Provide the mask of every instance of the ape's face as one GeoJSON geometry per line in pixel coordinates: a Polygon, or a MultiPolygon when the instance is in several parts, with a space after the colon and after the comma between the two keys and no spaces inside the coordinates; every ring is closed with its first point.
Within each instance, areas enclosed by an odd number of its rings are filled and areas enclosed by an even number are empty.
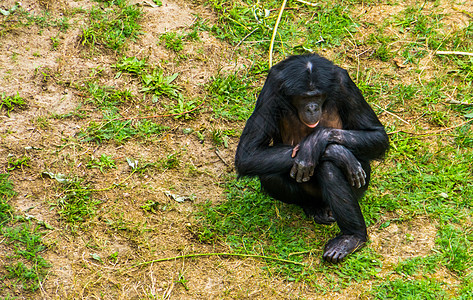
{"type": "Polygon", "coordinates": [[[325,100],[325,96],[320,94],[319,95],[303,96],[296,96],[292,97],[292,105],[296,108],[298,116],[301,122],[307,126],[311,128],[315,128],[318,124],[322,116],[322,107],[325,100]]]}

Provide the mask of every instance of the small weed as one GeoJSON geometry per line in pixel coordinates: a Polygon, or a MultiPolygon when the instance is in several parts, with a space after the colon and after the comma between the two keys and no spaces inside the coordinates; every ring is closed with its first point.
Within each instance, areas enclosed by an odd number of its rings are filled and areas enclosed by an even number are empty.
{"type": "Polygon", "coordinates": [[[34,119],[34,124],[38,127],[42,129],[49,129],[50,127],[50,125],[48,117],[44,116],[40,116],[34,119]]]}
{"type": "Polygon", "coordinates": [[[177,279],[176,283],[180,283],[185,289],[185,290],[189,290],[188,286],[187,285],[188,280],[186,280],[183,274],[179,273],[178,280],[177,279]]]}
{"type": "Polygon", "coordinates": [[[136,75],[140,75],[147,66],[147,64],[146,59],[140,60],[135,57],[124,57],[118,61],[115,65],[111,66],[115,68],[119,71],[115,77],[117,78],[120,77],[122,73],[127,73],[136,75]]]}
{"type": "Polygon", "coordinates": [[[83,119],[87,117],[86,111],[82,109],[82,104],[79,104],[78,106],[73,109],[74,110],[70,112],[65,114],[51,114],[50,118],[51,117],[53,119],[63,119],[72,118],[83,119]]]}
{"type": "Polygon", "coordinates": [[[158,98],[157,97],[162,95],[173,99],[177,99],[184,98],[180,92],[181,88],[178,86],[172,83],[177,77],[178,73],[168,76],[164,76],[163,70],[158,70],[154,69],[151,74],[147,73],[141,76],[144,87],[140,92],[146,92],[153,93],[156,97],[157,98],[153,98],[153,102],[157,102],[158,98]]]}
{"type": "Polygon", "coordinates": [[[12,215],[12,209],[8,202],[12,197],[16,195],[11,180],[9,180],[9,173],[0,173],[0,231],[2,228],[3,224],[11,219],[12,215]]]}
{"type": "Polygon", "coordinates": [[[110,6],[105,9],[94,7],[90,10],[90,22],[89,26],[83,29],[81,37],[82,44],[93,47],[98,46],[103,46],[115,50],[120,50],[124,48],[125,44],[129,39],[133,40],[137,38],[140,33],[141,27],[138,22],[142,16],[142,11],[135,5],[125,5],[126,1],[110,2],[106,2],[110,6]]]}
{"type": "Polygon", "coordinates": [[[448,299],[446,292],[442,289],[442,284],[432,279],[408,280],[397,279],[395,280],[385,282],[374,288],[373,295],[378,299],[424,299],[428,300],[443,299],[448,299]]]}
{"type": "Polygon", "coordinates": [[[119,262],[118,261],[118,255],[119,255],[118,251],[116,251],[114,252],[108,256],[109,260],[110,260],[115,263],[119,262]]]}
{"type": "Polygon", "coordinates": [[[106,121],[99,123],[91,122],[87,128],[81,131],[78,135],[80,141],[85,142],[94,141],[98,143],[109,140],[113,140],[118,143],[122,143],[135,136],[146,137],[153,135],[159,135],[164,131],[169,129],[169,127],[163,126],[147,120],[133,122],[132,120],[119,120],[114,115],[110,116],[106,116],[106,121]]]}
{"type": "Polygon", "coordinates": [[[160,203],[156,201],[148,200],[147,200],[144,205],[143,205],[139,207],[145,211],[149,212],[154,213],[160,208],[160,203]]]}
{"type": "Polygon", "coordinates": [[[226,149],[228,146],[229,135],[230,136],[236,136],[236,134],[234,130],[222,130],[218,129],[212,131],[212,139],[215,145],[218,146],[223,145],[226,149]]]}
{"type": "Polygon", "coordinates": [[[239,78],[236,74],[225,76],[219,75],[213,78],[211,83],[207,87],[209,94],[213,96],[211,103],[215,116],[216,117],[223,117],[230,120],[246,120],[250,115],[254,107],[255,96],[253,94],[254,88],[250,85],[251,80],[239,78]]]}
{"type": "Polygon", "coordinates": [[[177,119],[181,118],[188,119],[192,119],[192,113],[186,113],[192,111],[195,113],[194,109],[197,107],[197,103],[195,101],[191,100],[186,100],[182,98],[177,99],[177,104],[173,105],[169,105],[163,104],[166,109],[167,107],[169,114],[170,114],[176,115],[173,117],[177,119]]]}
{"type": "Polygon", "coordinates": [[[30,158],[26,156],[23,156],[19,158],[15,158],[14,156],[10,156],[9,158],[8,156],[8,163],[7,170],[11,171],[17,169],[23,169],[23,167],[29,167],[28,163],[30,160],[30,158]]]}
{"type": "Polygon", "coordinates": [[[170,31],[160,36],[160,40],[165,42],[165,46],[166,48],[174,51],[177,52],[181,51],[183,48],[183,40],[184,36],[182,35],[177,34],[176,32],[170,31]]]}
{"type": "Polygon", "coordinates": [[[94,216],[100,201],[93,199],[92,193],[89,185],[84,185],[83,180],[76,178],[74,179],[67,180],[61,183],[62,196],[58,199],[56,204],[59,214],[66,222],[74,224],[78,222],[84,222],[94,216]]]}
{"type": "Polygon", "coordinates": [[[24,109],[26,106],[26,101],[21,97],[20,97],[18,93],[14,96],[6,96],[6,94],[1,92],[0,97],[0,109],[5,108],[7,112],[8,116],[10,112],[16,108],[24,109]]]}
{"type": "Polygon", "coordinates": [[[55,51],[58,49],[60,43],[60,39],[57,37],[51,37],[51,48],[54,52],[55,51]]]}
{"type": "Polygon", "coordinates": [[[98,168],[102,174],[103,172],[104,174],[104,170],[109,169],[117,169],[116,164],[114,159],[110,156],[108,156],[104,154],[103,154],[97,159],[92,156],[90,161],[87,163],[87,167],[90,168],[98,168]]]}
{"type": "Polygon", "coordinates": [[[142,174],[143,173],[148,169],[156,167],[157,163],[155,162],[152,163],[148,162],[144,162],[136,160],[130,159],[131,158],[126,158],[128,165],[132,168],[133,172],[138,172],[142,174]]]}
{"type": "Polygon", "coordinates": [[[162,159],[159,160],[160,167],[163,169],[173,169],[179,167],[180,163],[180,155],[182,155],[178,152],[176,152],[171,154],[170,154],[166,157],[162,159]]]}

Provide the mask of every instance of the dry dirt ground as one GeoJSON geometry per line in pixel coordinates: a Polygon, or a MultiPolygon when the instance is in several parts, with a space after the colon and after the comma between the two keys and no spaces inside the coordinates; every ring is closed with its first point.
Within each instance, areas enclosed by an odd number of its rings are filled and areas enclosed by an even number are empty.
{"type": "MultiPolygon", "coordinates": [[[[210,119],[204,109],[194,120],[184,121],[158,117],[155,122],[172,127],[164,136],[142,140],[133,140],[121,145],[110,143],[76,143],[73,137],[92,121],[101,117],[100,113],[85,106],[81,108],[90,116],[84,120],[78,118],[56,119],[49,116],[71,113],[85,100],[83,94],[75,88],[97,76],[101,85],[126,88],[134,92],[138,90],[136,78],[124,76],[115,79],[116,72],[111,66],[119,59],[114,52],[89,51],[81,45],[79,38],[83,24],[83,14],[74,14],[70,20],[71,27],[65,34],[53,27],[40,28],[34,25],[14,29],[0,36],[0,93],[11,95],[17,93],[27,100],[27,108],[0,115],[0,171],[5,172],[8,156],[30,156],[29,166],[10,173],[18,194],[11,203],[17,212],[53,226],[43,238],[48,248],[42,255],[52,264],[37,293],[29,294],[13,289],[8,292],[20,299],[142,299],[150,298],[181,299],[282,299],[295,298],[318,299],[357,298],[361,292],[356,283],[346,290],[320,295],[316,288],[299,283],[288,282],[263,270],[264,262],[252,259],[217,257],[184,259],[155,263],[136,268],[129,268],[132,263],[193,253],[226,252],[225,246],[200,244],[188,228],[197,203],[226,201],[222,185],[226,175],[233,172],[233,157],[238,138],[230,138],[227,148],[221,146],[217,154],[208,132],[237,125],[210,119]],[[43,171],[82,177],[98,191],[93,195],[102,202],[96,216],[78,228],[71,228],[59,218],[53,204],[60,195],[57,181],[40,176],[43,171]],[[126,158],[147,162],[157,161],[171,153],[179,153],[182,168],[146,172],[131,176],[126,158]],[[104,173],[86,167],[87,160],[104,154],[117,158],[117,168],[104,173]],[[140,208],[149,200],[160,203],[164,209],[149,213],[140,208]],[[193,201],[177,202],[164,194],[168,190],[177,195],[192,196],[193,201]],[[195,135],[182,133],[185,127],[207,134],[203,144],[195,135]],[[117,261],[98,262],[94,257],[106,258],[116,252],[117,261]],[[59,37],[60,43],[56,50],[51,49],[51,37],[59,37]],[[187,280],[184,284],[178,282],[181,276],[187,280]]],[[[195,13],[211,22],[217,17],[204,7],[180,1],[163,0],[162,7],[143,6],[142,35],[125,53],[129,56],[146,57],[152,65],[176,55],[156,43],[160,34],[172,30],[188,28],[195,22],[195,13]]],[[[203,41],[199,54],[181,64],[170,63],[164,66],[169,73],[180,72],[179,83],[184,86],[187,97],[203,94],[203,84],[219,71],[236,72],[248,62],[232,55],[233,48],[205,32],[200,37],[203,41]]],[[[420,255],[430,251],[434,245],[435,226],[427,220],[420,219],[404,227],[391,226],[384,232],[371,231],[372,247],[394,264],[399,257],[420,255]],[[406,232],[415,237],[416,244],[392,246],[406,232]]],[[[59,17],[76,8],[88,9],[95,3],[91,1],[58,1],[24,0],[21,6],[28,11],[38,13],[47,8],[53,16],[59,17]]],[[[141,103],[128,103],[123,116],[133,116],[141,103]]],[[[366,18],[377,18],[386,13],[381,7],[370,11],[366,18]]],[[[15,0],[1,1],[1,7],[12,7],[15,0]]],[[[187,48],[183,52],[191,54],[197,49],[187,48]]],[[[4,263],[5,256],[0,252],[0,263],[4,263]]],[[[391,118],[385,115],[383,123],[391,118]]]]}

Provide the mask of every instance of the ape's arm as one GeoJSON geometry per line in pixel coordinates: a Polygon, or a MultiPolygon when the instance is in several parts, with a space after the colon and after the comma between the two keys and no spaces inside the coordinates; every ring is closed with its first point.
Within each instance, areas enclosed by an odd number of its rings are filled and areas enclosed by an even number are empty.
{"type": "Polygon", "coordinates": [[[359,90],[350,78],[345,70],[339,68],[335,71],[338,82],[338,88],[333,91],[327,98],[325,105],[336,109],[340,118],[343,129],[327,128],[319,128],[302,141],[291,172],[291,176],[299,181],[307,181],[325,151],[326,147],[331,144],[336,144],[341,145],[350,150],[359,161],[368,162],[374,159],[381,159],[389,146],[388,137],[382,125],[374,112],[365,100],[359,90]]]}
{"type": "Polygon", "coordinates": [[[262,114],[260,109],[255,109],[253,115],[249,118],[243,131],[236,151],[235,164],[239,176],[258,176],[281,173],[287,173],[294,163],[294,158],[291,157],[293,146],[280,144],[270,145],[275,143],[272,137],[277,135],[276,119],[275,121],[272,116],[263,117],[267,114],[262,114]]]}

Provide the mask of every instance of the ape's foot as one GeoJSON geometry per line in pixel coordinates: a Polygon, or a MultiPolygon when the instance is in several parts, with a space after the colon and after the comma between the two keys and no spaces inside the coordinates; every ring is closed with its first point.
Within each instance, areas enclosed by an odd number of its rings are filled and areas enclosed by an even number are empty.
{"type": "Polygon", "coordinates": [[[348,255],[354,252],[364,246],[366,242],[366,237],[362,237],[354,235],[344,235],[342,234],[331,240],[326,244],[323,256],[323,259],[329,262],[336,263],[341,261],[348,255]]]}
{"type": "Polygon", "coordinates": [[[308,217],[313,218],[314,222],[315,222],[319,224],[328,225],[333,223],[336,221],[332,214],[332,212],[328,207],[324,208],[316,208],[318,209],[304,207],[303,209],[305,213],[308,217]]]}

